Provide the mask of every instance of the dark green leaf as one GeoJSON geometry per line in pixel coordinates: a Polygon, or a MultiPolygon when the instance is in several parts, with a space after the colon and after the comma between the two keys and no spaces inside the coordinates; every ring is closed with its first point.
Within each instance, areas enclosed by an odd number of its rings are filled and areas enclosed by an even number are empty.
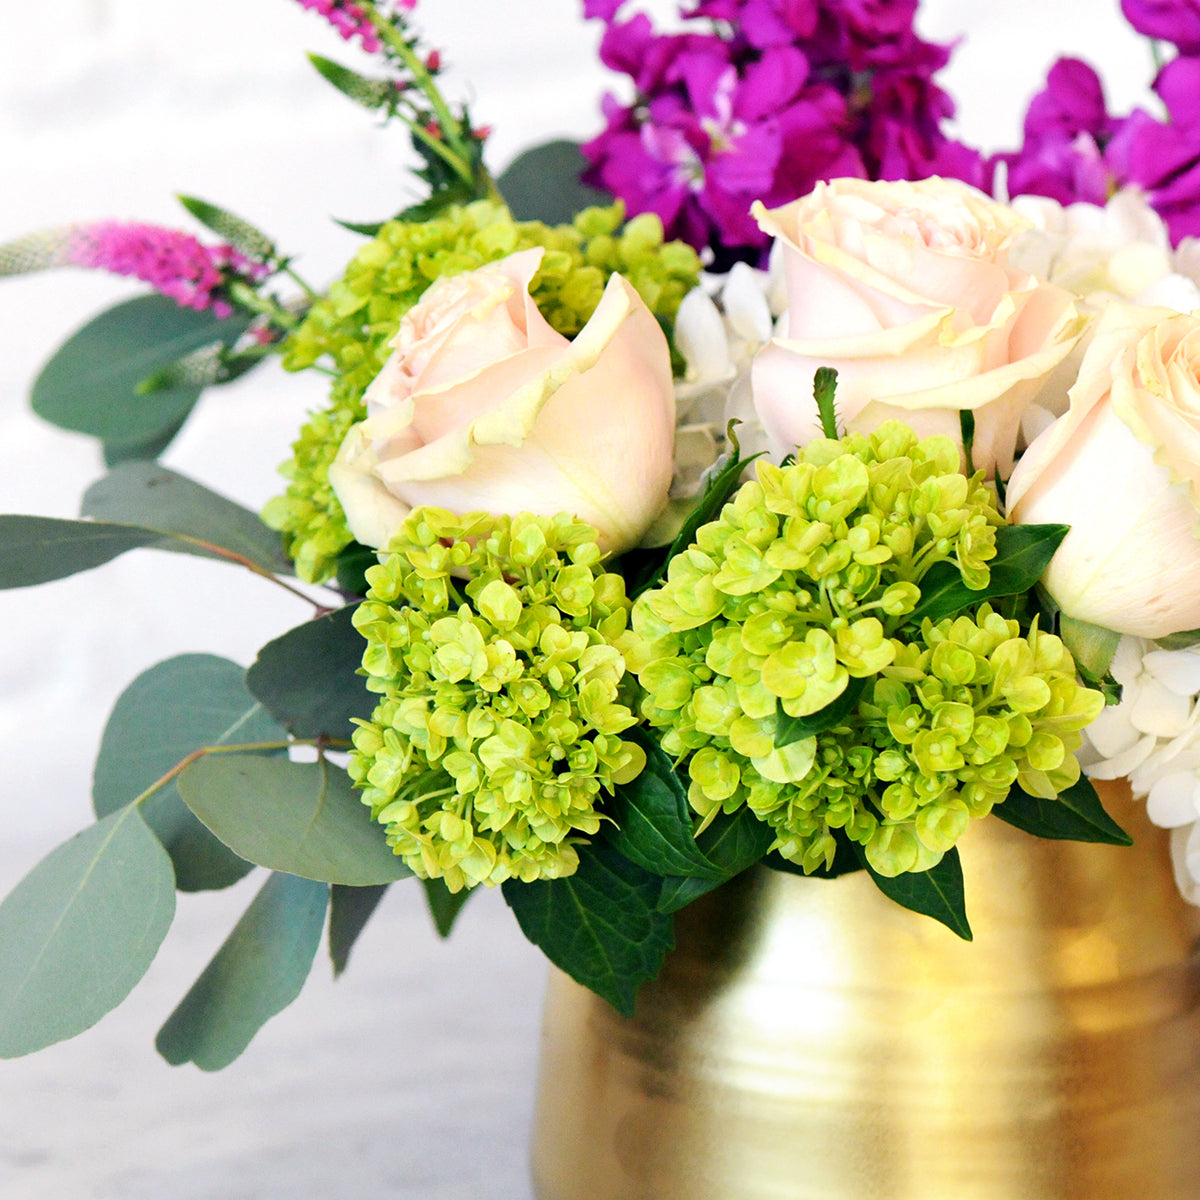
{"type": "Polygon", "coordinates": [[[165,296],[151,295],[125,302],[96,317],[62,344],[34,382],[32,397],[33,410],[50,423],[116,443],[142,443],[182,424],[202,390],[198,387],[183,387],[139,395],[136,388],[143,380],[193,351],[219,340],[230,346],[246,328],[247,321],[239,316],[223,320],[208,312],[183,308],[165,296]]]}
{"type": "Polygon", "coordinates": [[[1168,650],[1188,649],[1200,642],[1200,628],[1168,635],[1165,637],[1156,639],[1156,645],[1163,649],[1168,650]]]}
{"type": "Polygon", "coordinates": [[[989,562],[990,579],[986,588],[976,591],[967,588],[956,565],[950,562],[937,562],[920,581],[921,599],[907,620],[915,624],[926,618],[936,621],[986,600],[1028,592],[1040,579],[1069,528],[1064,525],[1005,525],[996,530],[996,557],[989,562]]]}
{"type": "Polygon", "coordinates": [[[638,742],[647,755],[647,766],[635,780],[616,787],[613,799],[606,807],[616,826],[605,826],[607,838],[621,854],[650,872],[666,876],[698,876],[718,880],[726,878],[725,873],[708,860],[698,847],[695,839],[693,815],[686,793],[669,758],[650,735],[636,728],[628,731],[625,736],[638,742]]]}
{"type": "Polygon", "coordinates": [[[340,976],[346,968],[350,953],[359,936],[376,909],[390,885],[383,884],[364,887],[350,887],[334,884],[331,889],[330,916],[328,937],[329,951],[335,977],[340,976]]]}
{"type": "Polygon", "coordinates": [[[366,571],[379,563],[378,551],[357,542],[352,542],[341,550],[336,557],[336,577],[338,587],[349,595],[363,597],[369,588],[365,578],[366,571]]]}
{"type": "MultiPolygon", "coordinates": [[[[152,667],[134,680],[119,698],[106,725],[94,771],[92,804],[101,818],[127,805],[188,755],[205,746],[285,741],[286,735],[247,691],[240,665],[208,654],[178,656],[152,667]]],[[[253,865],[233,853],[198,821],[181,799],[173,781],[165,785],[141,806],[142,816],[172,857],[178,889],[188,891],[226,887],[244,876],[253,865]]]]}
{"type": "Polygon", "coordinates": [[[734,430],[737,421],[730,421],[727,436],[731,448],[724,457],[724,464],[709,479],[695,506],[686,519],[657,570],[631,587],[629,594],[633,599],[643,591],[655,586],[666,576],[668,564],[673,557],[691,546],[700,527],[716,518],[725,503],[738,487],[740,478],[746,467],[762,454],[755,454],[743,460],[734,430]]]}
{"type": "Polygon", "coordinates": [[[1004,801],[994,807],[992,813],[1009,824],[1035,836],[1051,839],[1083,841],[1127,846],[1132,844],[1132,839],[1106,812],[1092,783],[1086,776],[1082,776],[1076,783],[1053,799],[1033,797],[1014,784],[1004,801]]]}
{"type": "Polygon", "coordinates": [[[780,705],[777,712],[775,734],[775,747],[781,747],[828,730],[841,723],[853,712],[866,686],[867,679],[851,677],[841,695],[823,708],[812,714],[802,717],[790,717],[780,705]]]}
{"type": "Polygon", "coordinates": [[[146,971],[170,925],[176,905],[170,859],[134,808],[123,809],[84,831],[48,855],[0,905],[0,1058],[28,1054],[84,1031],[121,1002],[146,971]]]}
{"type": "Polygon", "coordinates": [[[272,573],[291,574],[292,564],[284,553],[280,534],[266,526],[257,514],[182,475],[153,462],[137,461],[123,463],[88,488],[82,501],[82,515],[99,521],[144,527],[210,544],[236,554],[272,573]]]}
{"type": "Polygon", "coordinates": [[[839,438],[836,402],[837,370],[827,367],[819,367],[815,373],[813,383],[813,394],[820,418],[820,423],[825,437],[835,441],[839,438]]]}
{"type": "Polygon", "coordinates": [[[697,838],[697,845],[706,858],[722,870],[721,878],[686,878],[670,877],[663,880],[658,905],[662,912],[674,912],[761,860],[775,839],[774,830],[747,808],[741,808],[734,814],[718,814],[711,823],[697,838]]]}
{"type": "Polygon", "coordinates": [[[665,953],[674,944],[672,919],[655,908],[661,880],[629,861],[602,840],[579,848],[578,872],[565,878],[524,883],[511,879],[502,885],[503,893],[525,936],[542,950],[554,965],[605,999],[626,1016],[632,1014],[638,986],[658,973],[665,953]]]}
{"type": "Polygon", "coordinates": [[[588,165],[577,142],[561,139],[534,147],[519,155],[500,175],[497,185],[515,219],[541,221],[550,225],[569,224],[578,212],[588,207],[612,204],[612,197],[607,193],[584,184],[580,177],[588,165]]]}
{"type": "Polygon", "coordinates": [[[946,852],[938,864],[924,872],[906,872],[894,877],[881,876],[870,867],[861,848],[856,845],[855,850],[879,890],[895,903],[920,914],[932,917],[943,924],[959,937],[967,941],[973,940],[965,909],[963,877],[958,851],[955,847],[946,852]]]}
{"type": "Polygon", "coordinates": [[[386,883],[412,875],[388,847],[382,827],[375,824],[345,771],[330,763],[296,763],[286,759],[242,754],[205,756],[189,766],[179,778],[179,792],[189,807],[212,832],[241,857],[272,869],[324,882],[361,886],[386,883]]]}
{"type": "Polygon", "coordinates": [[[430,878],[422,881],[428,907],[438,933],[443,938],[448,937],[459,914],[474,892],[474,889],[462,889],[456,893],[450,891],[441,878],[430,878]]]}
{"type": "Polygon", "coordinates": [[[283,724],[297,737],[307,739],[325,735],[338,739],[348,739],[353,731],[352,718],[370,718],[377,698],[366,689],[363,677],[358,672],[366,643],[352,624],[354,605],[296,627],[263,647],[246,676],[247,688],[283,724]]]}
{"type": "Polygon", "coordinates": [[[264,1023],[296,999],[309,973],[323,929],[329,890],[326,885],[276,872],[267,881],[207,967],[161,1029],[155,1041],[160,1055],[174,1066],[191,1060],[203,1070],[216,1071],[232,1063],[244,1050],[264,1023]]]}

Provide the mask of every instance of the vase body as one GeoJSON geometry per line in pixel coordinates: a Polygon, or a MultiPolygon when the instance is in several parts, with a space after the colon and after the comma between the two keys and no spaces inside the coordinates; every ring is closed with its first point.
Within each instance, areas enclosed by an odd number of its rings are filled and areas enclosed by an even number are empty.
{"type": "Polygon", "coordinates": [[[994,819],[975,823],[960,845],[974,943],[964,943],[939,924],[890,904],[862,872],[826,882],[756,868],[678,914],[676,944],[658,980],[643,987],[631,1020],[562,975],[553,976],[547,1000],[532,1157],[536,1195],[547,1200],[1200,1200],[1200,912],[1177,895],[1166,839],[1119,785],[1108,785],[1101,798],[1136,841],[1132,849],[1034,839],[994,819]]]}

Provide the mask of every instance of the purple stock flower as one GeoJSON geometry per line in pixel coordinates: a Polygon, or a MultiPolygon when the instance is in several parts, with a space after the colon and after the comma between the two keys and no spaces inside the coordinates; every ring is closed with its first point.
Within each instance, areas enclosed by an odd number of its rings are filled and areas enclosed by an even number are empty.
{"type": "Polygon", "coordinates": [[[1138,31],[1146,36],[1171,42],[1184,54],[1200,53],[1200,0],[1121,0],[1121,10],[1127,21],[1138,31]]]}
{"type": "Polygon", "coordinates": [[[605,130],[582,148],[591,165],[587,178],[622,199],[631,213],[656,212],[669,234],[721,255],[753,257],[768,241],[747,214],[754,199],[775,207],[808,192],[818,181],[839,176],[914,178],[940,171],[982,185],[987,175],[979,154],[947,138],[940,128],[954,104],[931,78],[948,60],[949,48],[922,41],[911,28],[917,0],[700,0],[681,12],[686,21],[707,23],[675,34],[659,34],[645,14],[618,22],[619,0],[585,0],[585,12],[607,22],[600,53],[605,65],[632,78],[636,94],[632,104],[604,98],[605,130]]]}

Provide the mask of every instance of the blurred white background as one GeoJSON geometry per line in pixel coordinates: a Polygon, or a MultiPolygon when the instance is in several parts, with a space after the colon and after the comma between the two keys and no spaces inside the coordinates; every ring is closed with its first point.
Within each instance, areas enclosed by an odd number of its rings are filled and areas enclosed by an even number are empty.
{"type": "MultiPolygon", "coordinates": [[[[0,1199],[71,1200],[275,1200],[358,1195],[450,1200],[529,1200],[524,1144],[531,1105],[543,965],[493,893],[472,902],[452,943],[440,947],[427,929],[416,888],[394,889],[336,989],[320,960],[303,998],[267,1028],[240,1063],[217,1077],[165,1067],[153,1053],[151,1038],[250,898],[245,884],[222,896],[186,898],[162,956],[128,1004],[81,1039],[0,1068],[0,1199]]],[[[327,283],[358,243],[329,219],[374,220],[395,211],[409,195],[402,142],[323,83],[303,58],[307,49],[355,65],[355,53],[319,18],[288,0],[60,0],[52,6],[6,3],[0,56],[0,240],[70,220],[111,217],[187,225],[174,192],[212,199],[273,233],[311,283],[327,283]]],[[[0,890],[3,894],[50,848],[90,821],[90,770],[106,714],[121,689],[150,664],[177,653],[205,650],[249,663],[262,643],[310,614],[298,601],[232,567],[141,551],[98,570],[34,590],[0,593],[0,890]]],[[[599,30],[580,21],[578,0],[421,0],[419,21],[452,68],[446,91],[474,97],[474,118],[494,127],[491,165],[498,169],[521,147],[552,137],[595,134],[601,90],[620,86],[594,59],[599,30]]],[[[1149,48],[1122,24],[1116,0],[1012,0],[992,6],[966,0],[923,0],[919,27],[932,39],[964,38],[943,83],[959,100],[959,136],[992,149],[1016,144],[1022,108],[1055,57],[1069,51],[1100,67],[1118,112],[1144,100],[1151,71],[1149,48]]],[[[0,281],[0,511],[75,517],[82,490],[103,472],[92,442],[45,426],[26,411],[26,389],[54,345],[97,311],[140,290],[133,284],[79,271],[0,281]]],[[[271,365],[238,385],[209,392],[166,461],[253,508],[279,490],[275,471],[306,409],[320,402],[321,377],[285,377],[271,365]]]]}

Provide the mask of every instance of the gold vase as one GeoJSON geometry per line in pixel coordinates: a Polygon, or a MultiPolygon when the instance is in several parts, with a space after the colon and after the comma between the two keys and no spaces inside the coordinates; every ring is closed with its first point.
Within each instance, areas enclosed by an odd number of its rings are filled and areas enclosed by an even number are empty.
{"type": "Polygon", "coordinates": [[[1102,792],[1106,807],[1136,839],[1133,848],[1038,840],[993,819],[976,823],[960,845],[974,943],[886,901],[862,873],[822,882],[757,868],[683,911],[676,921],[677,944],[657,981],[642,988],[632,1020],[560,974],[552,978],[545,1015],[532,1164],[540,1200],[1200,1200],[1200,912],[1178,897],[1164,831],[1154,828],[1122,784],[1102,792]]]}

